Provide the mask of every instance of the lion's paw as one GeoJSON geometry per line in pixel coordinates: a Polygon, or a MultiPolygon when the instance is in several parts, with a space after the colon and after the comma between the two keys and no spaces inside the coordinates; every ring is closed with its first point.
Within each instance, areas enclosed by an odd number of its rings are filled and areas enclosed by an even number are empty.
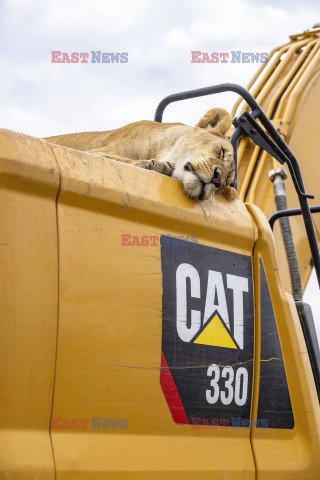
{"type": "Polygon", "coordinates": [[[228,200],[230,201],[234,200],[238,198],[238,195],[237,190],[232,187],[228,186],[229,187],[223,187],[218,189],[216,193],[220,194],[228,200]]]}
{"type": "Polygon", "coordinates": [[[171,163],[169,162],[161,162],[154,159],[149,159],[151,160],[147,160],[135,161],[134,165],[145,169],[152,170],[165,175],[170,176],[172,175],[174,169],[171,163]]]}
{"type": "Polygon", "coordinates": [[[173,165],[169,162],[162,162],[155,160],[154,159],[154,164],[152,169],[157,172],[163,174],[167,176],[172,176],[173,171],[174,169],[173,165]]]}

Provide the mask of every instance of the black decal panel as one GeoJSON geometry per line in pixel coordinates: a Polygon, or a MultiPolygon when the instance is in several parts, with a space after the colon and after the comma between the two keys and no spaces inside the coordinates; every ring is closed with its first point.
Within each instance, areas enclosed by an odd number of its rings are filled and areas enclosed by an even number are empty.
{"type": "Polygon", "coordinates": [[[202,424],[201,425],[249,426],[252,388],[254,323],[252,275],[251,257],[181,240],[172,243],[171,237],[161,236],[161,257],[163,281],[163,315],[161,385],[173,418],[176,423],[202,424]]]}
{"type": "Polygon", "coordinates": [[[294,426],[294,420],[287,382],[280,343],[273,309],[268,286],[263,266],[261,261],[260,265],[261,297],[261,354],[260,377],[258,412],[258,418],[268,418],[268,428],[292,429],[294,426]]]}

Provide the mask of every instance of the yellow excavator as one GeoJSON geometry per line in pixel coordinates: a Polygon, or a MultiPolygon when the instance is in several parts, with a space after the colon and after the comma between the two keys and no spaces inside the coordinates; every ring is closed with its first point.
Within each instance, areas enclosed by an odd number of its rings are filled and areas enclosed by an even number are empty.
{"type": "MultiPolygon", "coordinates": [[[[267,62],[261,66],[247,87],[299,161],[303,179],[307,189],[316,196],[309,204],[315,206],[320,203],[318,180],[320,176],[320,165],[317,159],[318,152],[317,143],[317,115],[320,109],[320,44],[319,39],[320,27],[316,25],[312,30],[290,37],[290,42],[271,51],[267,62]]],[[[239,141],[238,159],[239,197],[242,201],[256,204],[269,217],[276,209],[272,183],[269,179],[269,172],[281,166],[275,159],[248,138],[239,141]]],[[[290,221],[297,256],[303,292],[305,290],[313,266],[307,238],[301,216],[294,216],[290,221]]],[[[277,225],[274,233],[277,246],[278,261],[281,265],[279,270],[285,290],[292,293],[291,280],[288,263],[280,260],[286,257],[282,236],[277,225]]],[[[293,183],[290,178],[285,183],[287,203],[291,209],[300,206],[293,183]]],[[[243,113],[248,105],[241,106],[241,97],[233,108],[232,115],[243,113]]],[[[313,219],[317,238],[320,236],[320,215],[314,215],[313,219]]],[[[315,208],[314,212],[320,211],[315,208]]]]}
{"type": "Polygon", "coordinates": [[[291,37],[288,43],[273,50],[246,89],[234,84],[224,84],[171,95],[160,102],[154,119],[161,123],[165,107],[172,102],[229,91],[240,97],[233,109],[233,129],[229,136],[234,147],[239,199],[231,202],[218,195],[203,203],[187,199],[178,180],[8,130],[0,130],[0,266],[1,325],[0,350],[0,480],[125,480],[257,479],[261,480],[320,479],[320,355],[311,309],[301,299],[313,267],[320,282],[320,261],[318,243],[320,235],[318,141],[317,115],[320,108],[320,27],[291,37]]]}

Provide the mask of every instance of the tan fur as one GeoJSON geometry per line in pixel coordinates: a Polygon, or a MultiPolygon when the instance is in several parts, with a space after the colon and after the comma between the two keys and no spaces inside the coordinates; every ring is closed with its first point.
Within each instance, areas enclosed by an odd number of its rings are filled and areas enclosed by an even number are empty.
{"type": "Polygon", "coordinates": [[[147,169],[154,170],[161,173],[181,180],[186,195],[194,199],[206,199],[215,191],[222,194],[230,200],[236,198],[236,191],[229,186],[234,178],[234,170],[233,151],[230,141],[224,136],[231,124],[231,117],[225,110],[218,108],[208,111],[195,128],[178,123],[159,123],[151,121],[142,121],[130,124],[116,130],[105,132],[89,132],[64,135],[45,138],[49,142],[80,150],[147,169]]]}

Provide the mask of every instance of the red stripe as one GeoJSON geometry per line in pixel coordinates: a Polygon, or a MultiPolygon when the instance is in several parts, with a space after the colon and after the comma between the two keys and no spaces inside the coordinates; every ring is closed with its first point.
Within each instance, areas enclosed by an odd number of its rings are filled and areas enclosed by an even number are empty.
{"type": "Polygon", "coordinates": [[[168,405],[173,419],[175,423],[182,424],[189,424],[189,422],[182,403],[178,392],[169,368],[164,355],[162,351],[161,358],[161,364],[160,383],[168,405]]]}

